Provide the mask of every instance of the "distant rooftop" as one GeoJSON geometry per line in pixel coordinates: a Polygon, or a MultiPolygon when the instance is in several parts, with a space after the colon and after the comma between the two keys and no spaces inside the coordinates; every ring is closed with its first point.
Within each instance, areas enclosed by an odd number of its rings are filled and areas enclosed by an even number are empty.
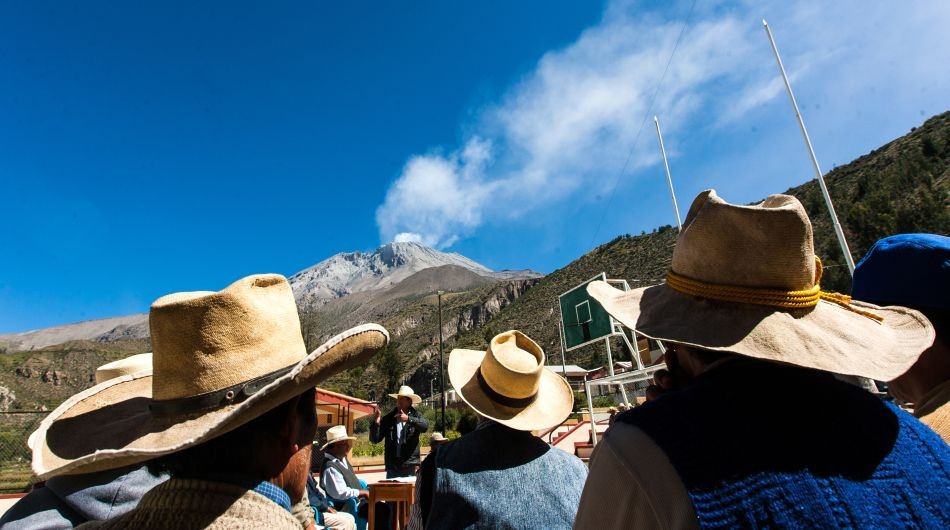
{"type": "Polygon", "coordinates": [[[547,368],[554,372],[559,374],[576,375],[585,375],[592,371],[588,370],[576,365],[547,365],[547,368]]]}

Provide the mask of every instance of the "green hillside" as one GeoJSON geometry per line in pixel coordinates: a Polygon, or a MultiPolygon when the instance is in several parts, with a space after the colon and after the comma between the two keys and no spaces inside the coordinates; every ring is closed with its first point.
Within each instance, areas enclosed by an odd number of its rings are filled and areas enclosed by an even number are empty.
{"type": "Polygon", "coordinates": [[[110,343],[100,343],[89,341],[76,341],[31,351],[11,353],[0,355],[0,387],[6,388],[16,397],[4,411],[25,411],[52,410],[68,397],[93,385],[95,369],[101,365],[133,354],[150,351],[149,342],[141,340],[129,340],[110,343]]]}
{"type": "MultiPolygon", "coordinates": [[[[825,179],[856,264],[879,238],[899,233],[922,232],[947,234],[950,229],[950,111],[930,119],[907,135],[897,139],[843,166],[837,167],[828,173],[825,179]]],[[[815,229],[816,251],[824,262],[826,273],[822,281],[824,287],[842,292],[850,292],[850,280],[817,180],[812,180],[787,192],[799,198],[807,210],[815,229]]]]}

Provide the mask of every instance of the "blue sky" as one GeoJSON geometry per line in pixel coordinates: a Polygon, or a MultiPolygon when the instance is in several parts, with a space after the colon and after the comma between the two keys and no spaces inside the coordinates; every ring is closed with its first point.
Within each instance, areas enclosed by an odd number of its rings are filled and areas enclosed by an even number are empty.
{"type": "Polygon", "coordinates": [[[293,273],[340,251],[369,250],[392,239],[417,240],[470,257],[492,268],[531,268],[548,273],[612,237],[675,223],[652,124],[653,113],[660,115],[681,211],[700,190],[713,187],[732,202],[749,202],[799,184],[813,175],[760,21],[770,20],[824,170],[868,152],[950,106],[949,2],[695,2],[545,2],[152,2],[25,2],[0,4],[0,250],[0,334],[147,310],[151,300],[172,291],[221,288],[243,275],[260,272],[293,273]]]}

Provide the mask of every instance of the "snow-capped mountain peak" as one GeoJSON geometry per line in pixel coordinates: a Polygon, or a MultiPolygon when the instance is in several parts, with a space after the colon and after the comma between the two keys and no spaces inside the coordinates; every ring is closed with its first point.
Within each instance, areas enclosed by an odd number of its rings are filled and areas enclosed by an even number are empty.
{"type": "Polygon", "coordinates": [[[381,246],[371,253],[355,252],[337,254],[291,276],[289,280],[298,301],[320,303],[351,294],[391,286],[424,269],[446,265],[456,265],[485,276],[494,277],[495,273],[486,267],[457,253],[445,253],[415,242],[393,242],[381,246]]]}

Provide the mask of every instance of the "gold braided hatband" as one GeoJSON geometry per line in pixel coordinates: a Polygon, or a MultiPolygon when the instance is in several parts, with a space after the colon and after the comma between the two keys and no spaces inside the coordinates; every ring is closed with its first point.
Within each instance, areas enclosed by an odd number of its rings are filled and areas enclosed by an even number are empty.
{"type": "Polygon", "coordinates": [[[851,305],[851,297],[840,293],[821,291],[819,283],[822,275],[822,267],[820,259],[816,255],[816,281],[814,287],[806,290],[782,290],[713,284],[679,275],[671,270],[667,273],[666,284],[671,288],[684,294],[723,301],[770,306],[785,309],[798,309],[815,307],[821,299],[834,303],[851,311],[879,322],[883,322],[883,317],[851,305]]]}

